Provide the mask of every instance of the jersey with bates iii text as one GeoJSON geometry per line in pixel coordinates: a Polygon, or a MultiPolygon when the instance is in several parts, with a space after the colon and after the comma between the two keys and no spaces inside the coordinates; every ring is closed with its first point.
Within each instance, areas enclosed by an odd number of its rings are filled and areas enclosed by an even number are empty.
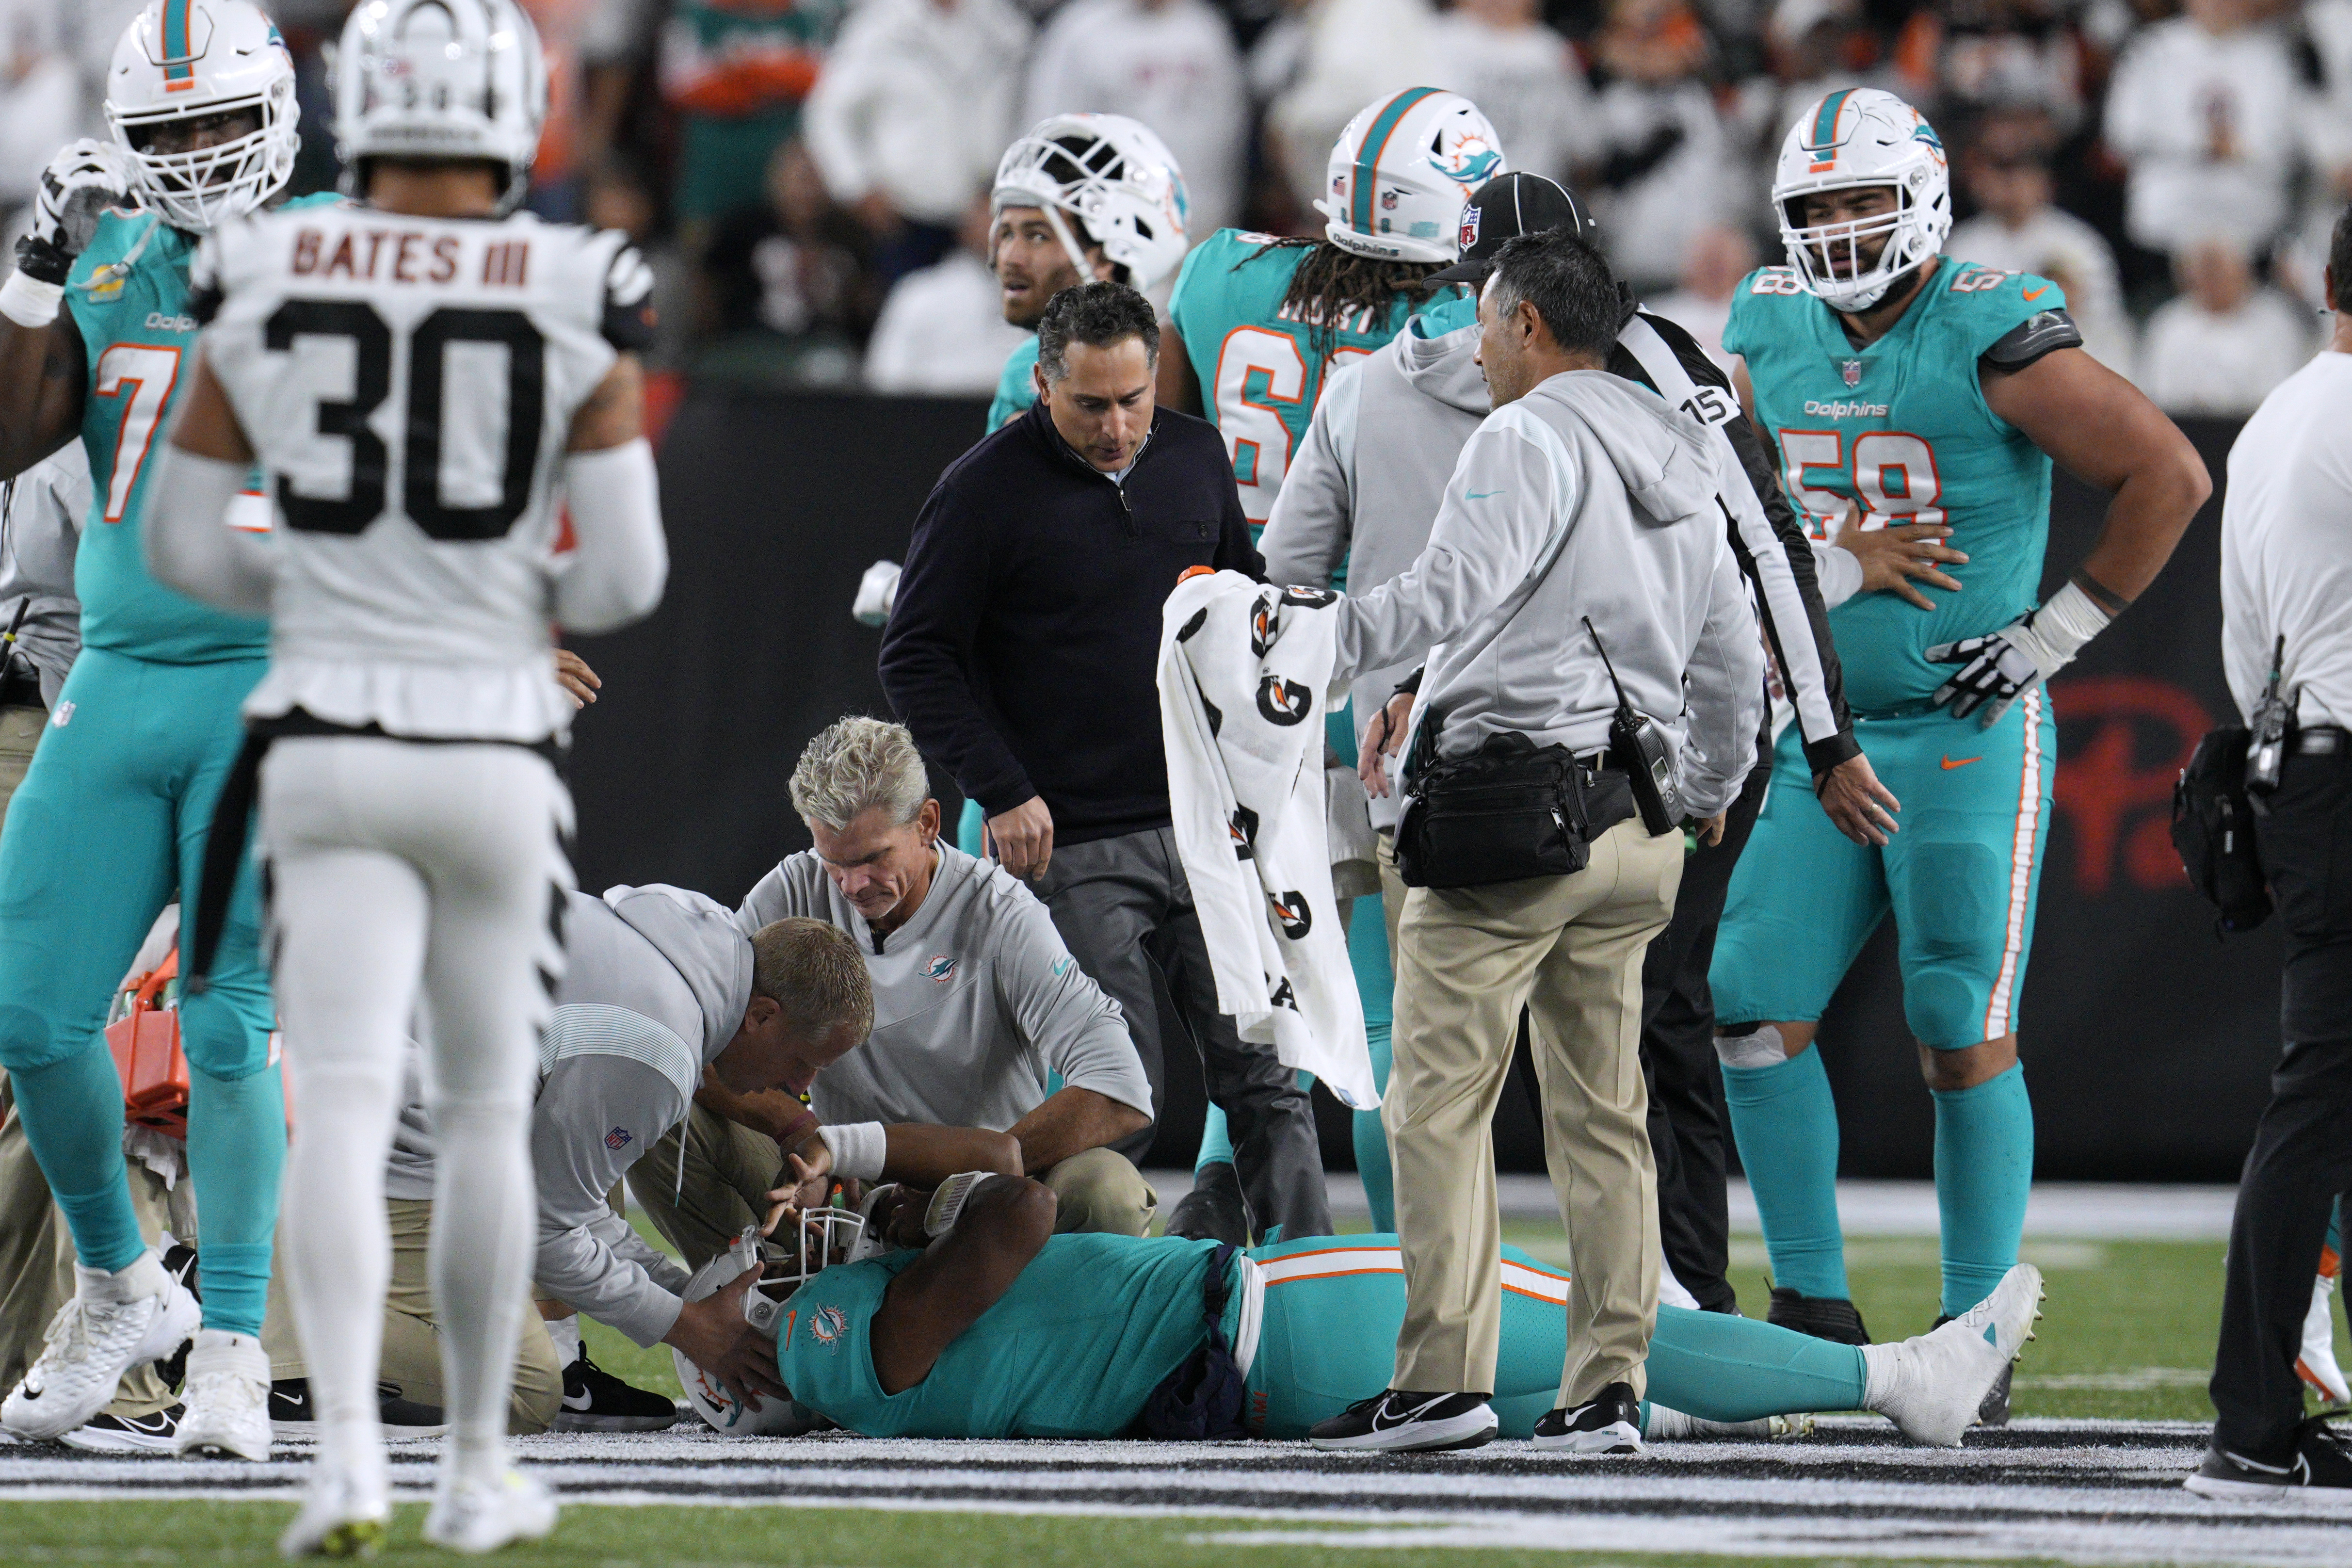
{"type": "Polygon", "coordinates": [[[1443,287],[1417,303],[1405,291],[1395,294],[1385,315],[1354,314],[1333,324],[1328,363],[1315,347],[1316,326],[1283,306],[1292,279],[1315,247],[1277,242],[1272,235],[1223,228],[1192,250],[1184,262],[1168,308],[1198,379],[1204,413],[1223,435],[1253,539],[1268,520],[1296,444],[1304,440],[1328,373],[1387,343],[1417,312],[1454,295],[1443,287]]]}
{"type": "MultiPolygon", "coordinates": [[[[156,452],[175,415],[176,400],[194,381],[198,323],[190,306],[190,272],[196,239],[149,212],[106,212],[70,274],[65,300],[86,353],[87,391],[80,431],[94,490],[75,563],[75,589],[81,605],[83,645],[161,663],[191,664],[260,658],[268,651],[268,624],[200,604],[155,581],[145,569],[140,523],[156,452]]],[[[230,521],[244,528],[267,529],[268,512],[249,498],[240,498],[230,521]]],[[[324,196],[289,205],[313,207],[324,196]]]]}
{"type": "Polygon", "coordinates": [[[350,204],[257,216],[219,229],[197,258],[197,314],[210,314],[205,352],[269,476],[280,550],[272,604],[272,668],[246,705],[248,715],[276,719],[298,709],[332,724],[422,737],[542,742],[565,729],[572,708],[554,682],[550,623],[563,548],[559,472],[572,417],[625,349],[639,348],[650,334],[649,273],[620,233],[543,223],[527,213],[501,219],[416,217],[350,204]]]}
{"type": "Polygon", "coordinates": [[[1891,591],[1861,592],[1829,613],[1850,708],[1865,718],[1923,711],[1955,667],[1927,661],[1929,647],[1998,631],[2036,606],[2047,538],[2052,459],[1989,407],[1982,391],[1979,360],[2011,333],[2065,307],[2060,287],[2044,279],[1945,259],[1886,335],[1857,350],[1829,307],[1801,290],[1791,268],[1762,268],[1738,285],[1724,336],[1725,350],[1744,356],[1755,395],[1757,421],[1779,458],[1782,485],[1817,538],[1830,538],[1858,499],[1865,529],[1923,521],[1945,521],[1968,563],[1943,568],[1965,585],[1958,594],[1919,584],[1937,607],[1925,612],[1891,591]]]}

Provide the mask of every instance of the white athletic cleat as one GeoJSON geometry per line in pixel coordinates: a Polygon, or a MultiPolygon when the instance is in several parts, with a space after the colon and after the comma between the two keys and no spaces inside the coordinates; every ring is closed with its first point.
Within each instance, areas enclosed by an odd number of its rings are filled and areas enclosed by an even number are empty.
{"type": "Polygon", "coordinates": [[[322,1458],[313,1464],[310,1482],[299,1512],[277,1542],[280,1555],[291,1559],[312,1557],[352,1558],[373,1556],[386,1535],[389,1514],[388,1488],[380,1465],[371,1476],[322,1458]]]}
{"type": "Polygon", "coordinates": [[[46,1331],[44,1351],[0,1407],[0,1425],[22,1439],[54,1440],[89,1423],[113,1399],[122,1373],[135,1365],[169,1357],[199,1326],[202,1310],[194,1296],[163,1268],[152,1248],[128,1268],[112,1274],[76,1265],[77,1294],[62,1306],[46,1331]]]}
{"type": "Polygon", "coordinates": [[[1958,1447],[1967,1429],[1977,1424],[1983,1397],[2032,1338],[2042,1289],[2042,1276],[2032,1265],[2012,1267],[1991,1294],[1963,1315],[1928,1333],[1898,1342],[1862,1346],[1866,1376],[1864,1407],[1889,1416],[1906,1436],[1918,1443],[1958,1447]]]}
{"type": "Polygon", "coordinates": [[[183,1395],[185,1410],[179,1421],[175,1448],[178,1455],[266,1461],[270,1454],[272,1433],[268,1409],[270,1381],[270,1362],[254,1336],[208,1329],[198,1331],[188,1358],[183,1395]]]}
{"type": "MultiPolygon", "coordinates": [[[[2352,1389],[2339,1367],[2334,1350],[2334,1323],[2329,1303],[2337,1285],[2336,1276],[2329,1271],[2317,1274],[2312,1300],[2305,1320],[2296,1368],[2299,1376],[2328,1400],[2338,1405],[2352,1404],[2352,1389]]],[[[2323,1259],[2323,1267],[2333,1259],[2332,1253],[2323,1259]]]]}
{"type": "Polygon", "coordinates": [[[541,1540],[554,1529],[560,1510],[553,1496],[541,1482],[510,1468],[492,1479],[453,1479],[445,1461],[424,1531],[426,1541],[463,1554],[485,1554],[516,1542],[541,1540]]]}
{"type": "Polygon", "coordinates": [[[1648,1404],[1642,1434],[1644,1440],[1778,1440],[1811,1436],[1815,1420],[1811,1414],[1780,1415],[1743,1422],[1717,1422],[1696,1417],[1654,1402],[1648,1404]]]}

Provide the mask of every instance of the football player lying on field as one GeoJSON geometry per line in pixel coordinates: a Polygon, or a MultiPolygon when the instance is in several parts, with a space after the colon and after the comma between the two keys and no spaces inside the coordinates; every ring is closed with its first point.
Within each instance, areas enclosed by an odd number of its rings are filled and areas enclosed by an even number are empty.
{"type": "MultiPolygon", "coordinates": [[[[1389,1382],[1405,1287],[1394,1236],[1328,1237],[1242,1251],[1210,1241],[1054,1233],[1054,1194],[1027,1178],[967,1173],[929,1192],[896,1185],[866,1194],[860,1208],[779,1209],[769,1238],[715,1260],[697,1284],[705,1290],[740,1277],[759,1247],[767,1278],[745,1297],[747,1316],[773,1326],[779,1371],[793,1399],[740,1405],[681,1359],[681,1377],[714,1427],[731,1432],[794,1431],[795,1405],[861,1435],[980,1437],[1258,1436],[1293,1438],[1389,1382]]],[[[1661,1306],[1650,1357],[1644,1436],[1765,1436],[1792,1429],[1776,1417],[1819,1410],[1876,1410],[1916,1442],[1955,1447],[1976,1419],[1979,1401],[2031,1338],[2042,1286],[2037,1269],[2020,1265],[1979,1308],[1935,1332],[1895,1343],[1843,1346],[1744,1318],[1661,1306]]],[[[1513,1247],[1500,1258],[1506,1304],[1494,1404],[1502,1436],[1525,1437],[1555,1403],[1564,1354],[1568,1276],[1513,1247]]]]}

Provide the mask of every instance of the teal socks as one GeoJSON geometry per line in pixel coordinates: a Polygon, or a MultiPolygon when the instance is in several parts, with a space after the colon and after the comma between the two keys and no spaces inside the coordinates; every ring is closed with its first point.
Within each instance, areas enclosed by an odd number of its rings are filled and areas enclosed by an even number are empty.
{"type": "MultiPolygon", "coordinates": [[[[1348,932],[1349,955],[1366,1022],[1368,1043],[1376,1086],[1385,1094],[1392,1058],[1393,974],[1387,945],[1385,918],[1380,895],[1361,896],[1356,900],[1348,932]]],[[[1370,1207],[1371,1230],[1381,1234],[1394,1231],[1392,1169],[1381,1110],[1376,1108],[1351,1113],[1351,1139],[1360,1177],[1370,1207]]]]}
{"type": "Polygon", "coordinates": [[[1861,1408],[1867,1379],[1860,1347],[1834,1343],[1754,1320],[1724,1313],[1690,1310],[1661,1303],[1649,1352],[1646,1375],[1651,1394],[1671,1407],[1706,1420],[1734,1422],[1799,1411],[1841,1411],[1861,1408]]]}
{"type": "Polygon", "coordinates": [[[136,1261],[147,1247],[131,1200],[121,1147],[125,1122],[122,1083],[102,1038],[94,1035],[82,1051],[44,1067],[11,1069],[10,1083],[28,1142],[72,1235],[78,1258],[88,1268],[114,1273],[136,1261]]]}
{"type": "Polygon", "coordinates": [[[1840,1144],[1834,1099],[1817,1047],[1811,1047],[1780,1065],[1759,1068],[1722,1067],[1727,1103],[1739,1156],[1758,1205],[1768,1244],[1774,1284],[1815,1299],[1850,1299],[1834,1191],[1840,1144]]]}
{"type": "Polygon", "coordinates": [[[983,846],[985,817],[982,808],[976,800],[965,798],[955,832],[955,843],[961,851],[977,858],[983,857],[983,846]]]}
{"type": "Polygon", "coordinates": [[[1234,1155],[1226,1117],[1222,1108],[1213,1101],[1207,1104],[1202,1132],[1195,1164],[1195,1171],[1215,1163],[1232,1164],[1234,1155]]]}
{"type": "Polygon", "coordinates": [[[2021,1064],[1970,1089],[1934,1092],[1936,1121],[1935,1169],[1941,1228],[1942,1277],[1941,1312],[1953,1318],[1961,1315],[1990,1294],[2017,1258],[2032,1179],[2034,1141],[2032,1113],[2021,1064]]]}
{"type": "Polygon", "coordinates": [[[200,1218],[199,1263],[205,1327],[258,1337],[264,1311],[287,1142],[285,1110],[279,1070],[275,1065],[234,1080],[216,1078],[191,1066],[188,1161],[200,1218]]]}

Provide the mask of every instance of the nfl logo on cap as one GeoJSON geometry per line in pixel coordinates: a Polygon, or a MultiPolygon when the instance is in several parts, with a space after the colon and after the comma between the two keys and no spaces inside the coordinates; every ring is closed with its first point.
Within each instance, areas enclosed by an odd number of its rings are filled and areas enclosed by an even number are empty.
{"type": "Polygon", "coordinates": [[[1465,205],[1459,223],[1458,248],[1465,253],[1476,244],[1480,230],[1481,210],[1475,203],[1465,205]]]}

